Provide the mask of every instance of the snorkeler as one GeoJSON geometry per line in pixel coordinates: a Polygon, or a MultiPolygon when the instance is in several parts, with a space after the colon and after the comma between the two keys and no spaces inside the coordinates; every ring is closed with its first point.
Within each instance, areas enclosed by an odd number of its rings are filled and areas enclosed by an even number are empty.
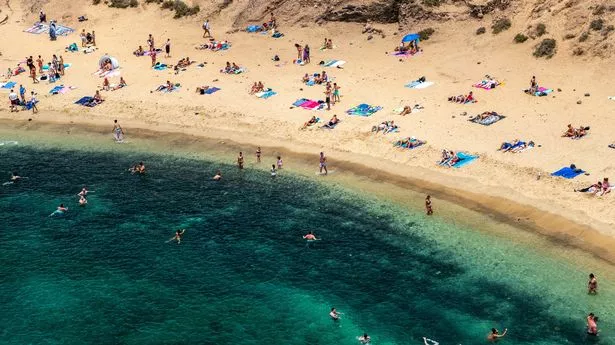
{"type": "Polygon", "coordinates": [[[371,340],[371,339],[367,333],[364,333],[362,336],[358,337],[358,340],[363,344],[369,344],[371,340]]]}
{"type": "Polygon", "coordinates": [[[589,275],[588,288],[588,294],[597,294],[597,285],[598,287],[597,279],[593,273],[590,273],[589,275]]]}
{"type": "Polygon", "coordinates": [[[503,333],[499,335],[499,331],[497,329],[493,328],[492,327],[491,332],[487,337],[487,340],[491,341],[495,341],[505,336],[507,332],[507,329],[505,328],[503,333]]]}
{"type": "Polygon", "coordinates": [[[81,206],[85,206],[87,204],[87,200],[84,195],[80,195],[79,204],[81,206]]]}
{"type": "Polygon", "coordinates": [[[309,233],[303,236],[303,239],[306,239],[308,241],[313,241],[320,240],[316,238],[312,231],[309,232],[309,233]]]}
{"type": "Polygon", "coordinates": [[[339,320],[341,314],[338,312],[337,312],[336,308],[332,307],[331,310],[331,312],[329,314],[330,317],[335,321],[339,320]]]}
{"type": "Polygon", "coordinates": [[[181,240],[185,231],[187,231],[184,229],[180,230],[178,229],[175,234],[173,238],[166,242],[175,241],[179,244],[181,243],[181,240]]]}
{"type": "Polygon", "coordinates": [[[218,181],[222,179],[222,175],[220,170],[217,170],[216,174],[213,178],[214,181],[218,181]]]}

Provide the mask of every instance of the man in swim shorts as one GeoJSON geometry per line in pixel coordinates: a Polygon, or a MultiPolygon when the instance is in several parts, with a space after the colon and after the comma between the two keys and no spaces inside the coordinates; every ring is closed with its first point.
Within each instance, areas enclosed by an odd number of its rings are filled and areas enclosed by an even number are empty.
{"type": "Polygon", "coordinates": [[[238,168],[241,169],[245,168],[244,167],[244,160],[243,153],[241,152],[239,152],[239,155],[237,159],[238,168]]]}
{"type": "Polygon", "coordinates": [[[324,154],[324,152],[320,152],[319,169],[320,174],[322,174],[324,168],[324,175],[326,175],[328,174],[326,158],[324,154]]]}
{"type": "Polygon", "coordinates": [[[57,207],[57,211],[61,212],[63,213],[68,211],[68,208],[63,205],[65,204],[59,204],[61,205],[57,207]]]}

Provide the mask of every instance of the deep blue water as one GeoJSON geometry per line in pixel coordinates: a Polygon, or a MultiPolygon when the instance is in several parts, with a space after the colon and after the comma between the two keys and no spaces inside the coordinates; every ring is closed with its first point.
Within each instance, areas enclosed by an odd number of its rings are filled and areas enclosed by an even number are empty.
{"type": "Polygon", "coordinates": [[[0,344],[358,344],[356,336],[368,331],[375,344],[423,344],[423,335],[445,344],[481,344],[491,326],[511,328],[504,344],[614,344],[607,329],[599,339],[587,339],[583,332],[585,314],[590,311],[612,316],[612,304],[584,294],[585,270],[562,264],[511,243],[497,243],[484,235],[432,218],[335,187],[284,174],[273,180],[266,172],[168,155],[136,153],[69,151],[62,149],[40,149],[20,145],[0,148],[0,174],[6,181],[13,169],[29,179],[0,188],[0,344]],[[136,161],[144,161],[149,171],[145,176],[132,176],[126,169],[136,161]],[[84,184],[92,190],[87,207],[78,207],[76,194],[84,184]],[[67,216],[58,218],[47,216],[62,202],[70,207],[67,216]],[[300,237],[311,229],[324,240],[307,245],[300,237]],[[177,228],[187,228],[182,244],[167,243],[177,228]],[[345,315],[335,323],[327,315],[333,305],[345,315]],[[219,167],[225,175],[221,183],[210,180],[219,167]]]}

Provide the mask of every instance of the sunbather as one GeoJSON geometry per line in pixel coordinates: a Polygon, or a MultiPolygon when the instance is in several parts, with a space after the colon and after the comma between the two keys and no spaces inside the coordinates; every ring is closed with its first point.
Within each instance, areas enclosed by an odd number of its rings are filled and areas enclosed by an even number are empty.
{"type": "Polygon", "coordinates": [[[255,83],[253,84],[249,93],[250,95],[251,93],[251,95],[256,93],[258,89],[258,84],[257,82],[253,82],[255,83]]]}
{"type": "Polygon", "coordinates": [[[404,116],[412,113],[412,107],[411,107],[407,105],[403,107],[403,109],[399,115],[404,116]]]}
{"type": "Polygon", "coordinates": [[[304,129],[313,125],[317,123],[318,122],[318,118],[317,120],[316,116],[312,116],[310,120],[307,122],[305,122],[302,128],[303,129],[304,129]]]}
{"type": "Polygon", "coordinates": [[[532,141],[527,142],[517,140],[517,142],[509,151],[513,153],[517,153],[521,152],[526,149],[535,146],[535,143],[532,141]]]}
{"type": "Polygon", "coordinates": [[[97,90],[95,93],[94,97],[93,95],[93,101],[97,104],[99,104],[103,102],[104,100],[101,95],[99,91],[97,90]]]}
{"type": "Polygon", "coordinates": [[[303,77],[302,79],[303,83],[306,83],[310,81],[310,77],[307,72],[303,77]]]}
{"type": "Polygon", "coordinates": [[[574,137],[576,135],[576,131],[571,124],[568,124],[567,127],[567,129],[562,136],[563,137],[574,137]]]}
{"type": "Polygon", "coordinates": [[[200,86],[196,88],[196,93],[198,93],[202,95],[206,93],[205,92],[211,87],[207,86],[200,86]]]}
{"type": "Polygon", "coordinates": [[[439,163],[441,165],[447,163],[452,157],[452,151],[449,152],[449,151],[445,149],[441,151],[443,152],[442,153],[441,160],[439,163]]]}
{"type": "Polygon", "coordinates": [[[323,126],[323,127],[331,129],[335,127],[339,122],[339,120],[336,115],[333,115],[333,116],[328,123],[323,126]]]}
{"type": "Polygon", "coordinates": [[[448,100],[448,101],[462,104],[466,103],[470,103],[475,102],[475,100],[473,96],[473,92],[471,90],[468,95],[464,96],[465,95],[453,96],[449,97],[448,100]]]}
{"type": "Polygon", "coordinates": [[[120,81],[118,85],[115,86],[111,89],[114,90],[112,91],[117,90],[126,86],[127,86],[127,84],[122,76],[121,78],[120,76],[120,81]]]}
{"type": "Polygon", "coordinates": [[[259,81],[257,85],[256,93],[257,92],[264,92],[265,90],[264,84],[260,81],[259,81]]]}
{"type": "Polygon", "coordinates": [[[574,139],[579,139],[585,136],[590,127],[581,126],[577,129],[576,130],[576,134],[571,138],[574,139]]]}
{"type": "Polygon", "coordinates": [[[498,115],[497,112],[491,111],[486,111],[478,115],[473,119],[476,120],[484,120],[490,117],[491,116],[496,116],[498,115]]]}
{"type": "Polygon", "coordinates": [[[449,167],[453,167],[454,165],[460,161],[460,159],[457,154],[452,151],[450,152],[452,155],[452,156],[450,160],[446,163],[449,167]]]}
{"type": "Polygon", "coordinates": [[[419,140],[414,137],[410,137],[403,139],[399,140],[394,144],[397,146],[410,149],[415,148],[422,145],[426,143],[427,142],[419,140]]]}
{"type": "Polygon", "coordinates": [[[597,183],[591,185],[591,186],[580,189],[574,189],[574,192],[590,193],[594,195],[595,195],[603,190],[602,182],[598,181],[597,183]]]}
{"type": "Polygon", "coordinates": [[[608,178],[605,177],[602,182],[602,187],[600,195],[604,195],[610,192],[611,190],[611,186],[609,182],[608,178]]]}

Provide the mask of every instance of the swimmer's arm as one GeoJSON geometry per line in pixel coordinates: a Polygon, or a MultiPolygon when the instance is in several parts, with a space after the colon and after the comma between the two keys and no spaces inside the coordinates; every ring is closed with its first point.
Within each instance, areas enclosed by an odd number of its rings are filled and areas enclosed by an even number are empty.
{"type": "Polygon", "coordinates": [[[501,334],[496,335],[497,338],[500,338],[505,336],[507,332],[507,328],[503,330],[505,331],[501,334]]]}

